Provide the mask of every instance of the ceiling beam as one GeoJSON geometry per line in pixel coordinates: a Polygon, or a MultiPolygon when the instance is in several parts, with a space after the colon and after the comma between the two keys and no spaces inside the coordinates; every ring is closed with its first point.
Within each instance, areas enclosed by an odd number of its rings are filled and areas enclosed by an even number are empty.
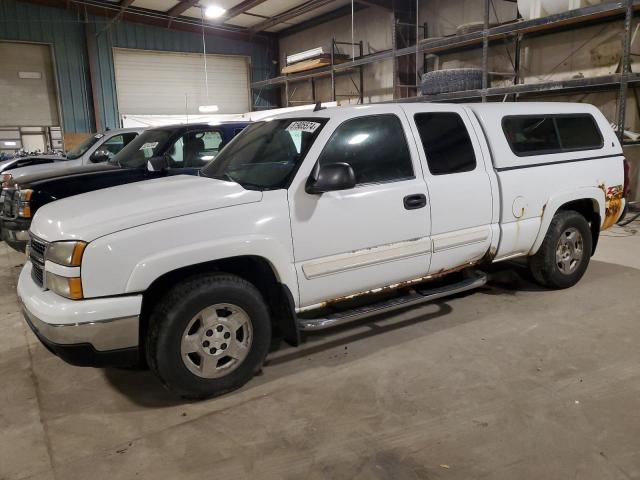
{"type": "Polygon", "coordinates": [[[121,0],[118,5],[120,7],[118,12],[110,21],[106,28],[109,28],[113,23],[118,21],[124,14],[127,8],[132,5],[135,0],[121,0]]]}
{"type": "MultiPolygon", "coordinates": [[[[278,38],[282,38],[308,29],[316,26],[351,14],[351,5],[345,5],[329,12],[317,16],[311,19],[302,22],[277,32],[278,38]]],[[[354,7],[354,11],[357,12],[367,7],[357,2],[354,7]]]]}
{"type": "Polygon", "coordinates": [[[310,0],[299,6],[293,8],[257,24],[249,28],[249,31],[255,33],[266,30],[272,27],[286,22],[292,19],[331,3],[336,0],[310,0]]]}
{"type": "Polygon", "coordinates": [[[174,18],[181,15],[190,8],[194,7],[198,4],[199,0],[182,0],[166,12],[166,14],[169,18],[167,27],[170,26],[174,18]]]}
{"type": "MultiPolygon", "coordinates": [[[[168,15],[164,12],[130,7],[122,14],[122,21],[148,25],[163,28],[167,28],[168,15]]],[[[71,8],[80,8],[90,14],[111,19],[119,12],[118,4],[100,3],[94,0],[70,0],[71,8]]],[[[206,34],[220,37],[246,41],[256,41],[256,36],[244,28],[238,27],[214,25],[205,23],[206,34]]],[[[176,18],[171,28],[175,30],[193,33],[202,34],[202,26],[197,19],[176,18]]],[[[66,9],[67,0],[19,0],[17,1],[50,7],[66,9]]],[[[274,38],[274,34],[260,34],[263,39],[274,38]]]]}
{"type": "Polygon", "coordinates": [[[393,11],[393,7],[392,0],[355,0],[356,3],[371,7],[379,8],[385,10],[389,11],[393,11]]]}
{"type": "Polygon", "coordinates": [[[235,17],[265,2],[267,0],[245,0],[233,7],[229,8],[225,15],[225,18],[228,19],[235,17]]]}

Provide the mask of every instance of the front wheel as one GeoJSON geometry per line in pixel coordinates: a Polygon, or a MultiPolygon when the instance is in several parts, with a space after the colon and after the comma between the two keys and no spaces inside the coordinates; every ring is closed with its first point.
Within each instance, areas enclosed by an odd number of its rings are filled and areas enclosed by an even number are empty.
{"type": "Polygon", "coordinates": [[[529,258],[529,268],[535,280],[540,284],[547,287],[558,289],[568,288],[576,284],[586,271],[592,252],[592,239],[589,225],[584,216],[574,211],[559,211],[553,218],[541,247],[535,255],[529,258]]]}
{"type": "Polygon", "coordinates": [[[241,387],[262,367],[271,341],[271,324],[267,307],[260,293],[252,284],[237,276],[226,274],[213,274],[192,278],[174,287],[159,303],[152,312],[146,343],[147,360],[151,369],[169,390],[185,398],[198,399],[219,395],[241,387]]]}

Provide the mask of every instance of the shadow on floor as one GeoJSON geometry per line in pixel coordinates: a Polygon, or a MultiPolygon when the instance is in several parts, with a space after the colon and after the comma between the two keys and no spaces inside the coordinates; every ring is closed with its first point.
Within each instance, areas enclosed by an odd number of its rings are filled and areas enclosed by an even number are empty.
{"type": "MultiPolygon", "coordinates": [[[[538,292],[547,290],[536,284],[528,271],[525,263],[513,261],[491,265],[484,269],[489,275],[489,283],[479,291],[465,292],[417,307],[411,307],[372,317],[324,331],[306,335],[301,346],[294,348],[284,343],[281,338],[275,337],[265,365],[265,374],[251,381],[245,389],[253,387],[295,374],[320,364],[335,365],[334,356],[319,357],[324,352],[334,351],[377,336],[376,350],[414,339],[417,331],[408,328],[420,324],[428,324],[427,330],[419,331],[419,335],[427,335],[474,320],[474,316],[454,321],[432,322],[437,319],[449,316],[454,310],[449,301],[480,293],[488,295],[514,295],[521,291],[538,292]],[[312,356],[318,357],[312,362],[299,361],[312,356]],[[424,311],[435,306],[437,311],[424,311]]],[[[149,370],[105,369],[105,377],[113,387],[138,405],[154,408],[190,403],[173,395],[165,389],[149,370]]],[[[612,273],[611,268],[618,271],[620,267],[593,261],[590,274],[583,281],[595,281],[612,273]]],[[[369,349],[349,349],[349,357],[340,361],[353,361],[375,353],[369,349]]]]}

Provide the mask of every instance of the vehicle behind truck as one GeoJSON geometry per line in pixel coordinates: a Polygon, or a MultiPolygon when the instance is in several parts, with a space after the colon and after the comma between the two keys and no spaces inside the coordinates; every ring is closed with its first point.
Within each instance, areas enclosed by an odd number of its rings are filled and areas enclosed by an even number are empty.
{"type": "Polygon", "coordinates": [[[19,251],[24,251],[28,240],[29,225],[37,210],[50,202],[99,189],[170,175],[188,174],[196,175],[201,167],[208,163],[237,134],[247,126],[249,122],[218,122],[212,123],[171,125],[146,130],[107,161],[89,165],[79,165],[36,172],[29,175],[20,175],[3,188],[3,203],[0,218],[2,225],[2,237],[9,246],[19,251]],[[149,171],[146,166],[149,159],[163,165],[155,171],[149,171]]]}
{"type": "Polygon", "coordinates": [[[130,365],[144,360],[165,386],[185,398],[204,398],[242,387],[262,366],[276,329],[290,344],[299,345],[302,332],[313,332],[481,287],[488,281],[483,266],[524,256],[537,283],[552,289],[572,287],[584,275],[601,233],[616,221],[625,205],[622,148],[604,116],[592,105],[559,103],[499,103],[491,104],[393,104],[324,109],[269,118],[249,126],[195,176],[176,175],[100,190],[42,206],[31,223],[29,258],[19,277],[18,290],[26,321],[47,348],[73,365],[130,365]]]}

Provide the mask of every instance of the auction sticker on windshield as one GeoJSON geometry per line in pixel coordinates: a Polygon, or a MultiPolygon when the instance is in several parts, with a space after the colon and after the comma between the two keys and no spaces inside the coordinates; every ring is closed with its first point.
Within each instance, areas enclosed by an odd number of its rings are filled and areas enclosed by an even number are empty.
{"type": "Polygon", "coordinates": [[[300,131],[304,132],[313,133],[321,124],[317,122],[307,121],[293,121],[286,129],[286,131],[300,131]]]}
{"type": "Polygon", "coordinates": [[[158,144],[158,142],[147,142],[142,145],[139,150],[152,149],[154,149],[158,144]]]}

